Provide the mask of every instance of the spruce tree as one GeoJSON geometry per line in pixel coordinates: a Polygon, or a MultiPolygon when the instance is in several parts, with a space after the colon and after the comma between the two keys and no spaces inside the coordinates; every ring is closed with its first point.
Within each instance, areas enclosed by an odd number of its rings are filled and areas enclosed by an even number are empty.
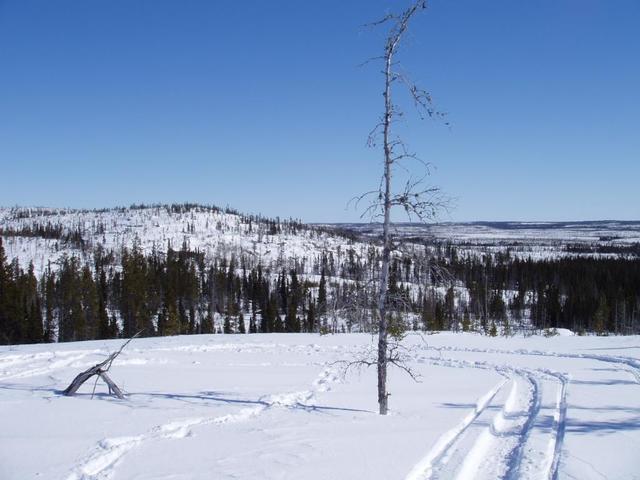
{"type": "Polygon", "coordinates": [[[316,309],[315,304],[312,298],[309,298],[309,305],[307,311],[307,316],[306,323],[308,331],[312,333],[316,331],[316,309]]]}
{"type": "Polygon", "coordinates": [[[252,312],[250,319],[249,328],[249,333],[252,334],[257,333],[257,328],[256,313],[255,308],[252,312]]]}
{"type": "Polygon", "coordinates": [[[244,320],[244,316],[242,312],[240,312],[238,316],[238,331],[240,334],[244,334],[246,333],[246,329],[244,320]]]}
{"type": "Polygon", "coordinates": [[[318,307],[318,315],[321,316],[326,315],[327,301],[326,278],[325,273],[325,269],[323,266],[319,286],[317,303],[318,307]]]}
{"type": "Polygon", "coordinates": [[[601,295],[599,300],[598,307],[593,317],[594,331],[599,335],[604,335],[606,332],[606,327],[609,317],[609,308],[607,300],[605,296],[601,295]]]}
{"type": "Polygon", "coordinates": [[[470,331],[471,327],[471,323],[470,314],[468,308],[465,308],[463,316],[462,328],[463,332],[467,332],[470,331]]]}
{"type": "Polygon", "coordinates": [[[213,317],[211,312],[207,311],[205,316],[204,317],[201,321],[201,333],[205,334],[209,334],[214,333],[213,322],[213,317]]]}
{"type": "Polygon", "coordinates": [[[33,263],[30,263],[28,272],[24,279],[24,289],[23,293],[24,297],[25,315],[26,324],[23,330],[24,334],[21,340],[26,343],[39,343],[43,341],[43,327],[41,306],[38,294],[37,281],[35,277],[33,263]]]}
{"type": "Polygon", "coordinates": [[[440,331],[444,330],[445,320],[445,315],[443,303],[439,300],[436,300],[434,324],[431,329],[436,331],[440,331]]]}
{"type": "Polygon", "coordinates": [[[44,337],[43,330],[43,326],[41,306],[39,297],[35,295],[35,298],[28,307],[27,316],[26,335],[24,339],[24,343],[41,343],[44,337]]]}
{"type": "Polygon", "coordinates": [[[41,287],[44,291],[45,316],[44,323],[43,341],[47,343],[55,342],[55,320],[54,316],[55,302],[55,277],[49,266],[47,270],[43,275],[43,279],[41,283],[41,287]]]}
{"type": "Polygon", "coordinates": [[[496,322],[492,320],[491,325],[489,332],[489,335],[492,337],[496,337],[497,335],[497,328],[495,323],[496,322]]]}
{"type": "Polygon", "coordinates": [[[164,330],[163,334],[169,336],[175,335],[179,335],[181,331],[179,316],[178,311],[175,300],[167,297],[165,307],[164,330]]]}
{"type": "Polygon", "coordinates": [[[285,331],[288,333],[295,333],[300,331],[299,320],[297,316],[297,308],[296,304],[291,300],[288,305],[287,313],[285,317],[285,331]]]}
{"type": "Polygon", "coordinates": [[[97,289],[89,266],[86,264],[82,271],[81,282],[83,311],[85,331],[81,333],[84,339],[91,340],[98,338],[99,325],[100,319],[99,302],[97,289]]]}
{"type": "Polygon", "coordinates": [[[23,274],[16,258],[9,265],[0,237],[0,344],[12,344],[24,342],[26,338],[29,308],[37,293],[32,292],[33,288],[28,279],[27,275],[23,274]]]}

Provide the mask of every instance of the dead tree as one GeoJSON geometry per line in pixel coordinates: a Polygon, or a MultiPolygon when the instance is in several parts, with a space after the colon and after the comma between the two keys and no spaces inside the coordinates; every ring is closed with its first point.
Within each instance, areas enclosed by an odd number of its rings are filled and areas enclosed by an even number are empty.
{"type": "Polygon", "coordinates": [[[384,89],[383,93],[384,107],[383,114],[379,122],[370,134],[368,143],[372,147],[376,147],[381,137],[383,157],[383,175],[378,189],[364,194],[355,199],[356,205],[365,198],[373,199],[362,216],[382,217],[383,230],[382,241],[382,261],[377,302],[378,318],[378,338],[377,361],[379,414],[386,415],[388,411],[387,369],[388,363],[401,364],[397,346],[389,344],[388,304],[388,292],[389,270],[392,252],[395,248],[392,234],[391,211],[396,207],[402,208],[410,219],[414,217],[421,221],[433,220],[440,210],[447,207],[448,202],[437,187],[425,186],[424,180],[429,174],[429,165],[409,150],[403,140],[392,134],[392,127],[402,113],[393,96],[395,85],[403,84],[422,117],[443,117],[444,114],[435,110],[430,94],[413,83],[397,67],[396,57],[399,47],[412,19],[418,13],[427,8],[427,0],[413,0],[409,7],[400,14],[389,14],[382,19],[369,25],[377,26],[384,24],[391,25],[387,35],[383,55],[369,59],[383,62],[384,89]],[[396,167],[403,166],[404,161],[418,161],[426,171],[417,179],[410,175],[403,188],[399,190],[393,188],[392,180],[396,167]]]}
{"type": "MultiPolygon", "coordinates": [[[[77,375],[71,383],[62,393],[67,396],[73,396],[81,386],[88,380],[96,375],[96,384],[100,377],[105,382],[108,387],[109,393],[115,395],[118,399],[123,399],[124,395],[122,391],[107,374],[111,367],[114,361],[128,344],[143,332],[141,330],[124,343],[119,350],[109,355],[104,361],[99,363],[77,375]]],[[[94,385],[94,393],[95,391],[95,383],[94,385]]]]}

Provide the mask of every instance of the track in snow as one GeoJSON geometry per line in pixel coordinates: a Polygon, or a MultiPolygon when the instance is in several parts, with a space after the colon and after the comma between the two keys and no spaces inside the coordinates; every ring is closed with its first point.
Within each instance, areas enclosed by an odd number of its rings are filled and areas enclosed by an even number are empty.
{"type": "Polygon", "coordinates": [[[419,463],[415,465],[411,472],[407,475],[406,480],[421,480],[431,478],[434,471],[438,466],[442,464],[444,459],[468,428],[486,409],[494,398],[507,382],[506,378],[490,390],[477,400],[475,407],[468,413],[458,425],[441,436],[434,446],[424,458],[419,463]]]}
{"type": "Polygon", "coordinates": [[[90,355],[99,354],[104,354],[104,350],[72,350],[74,351],[50,352],[43,352],[31,354],[19,355],[13,355],[0,359],[0,381],[11,379],[17,379],[50,374],[58,370],[74,366],[81,366],[80,362],[90,355]],[[34,368],[32,364],[37,361],[38,366],[34,368]],[[28,364],[29,368],[25,368],[28,364]]]}
{"type": "Polygon", "coordinates": [[[422,349],[443,352],[477,353],[490,354],[513,355],[521,355],[547,357],[573,359],[578,359],[593,360],[618,366],[622,366],[634,379],[635,383],[640,384],[640,360],[631,357],[608,355],[581,353],[564,353],[549,351],[519,349],[515,350],[487,349],[468,347],[463,348],[450,346],[436,347],[426,346],[422,349]]]}
{"type": "Polygon", "coordinates": [[[546,370],[533,370],[493,364],[486,362],[473,362],[449,358],[421,356],[416,361],[454,368],[476,368],[493,370],[506,379],[481,398],[474,409],[468,413],[460,424],[444,434],[424,457],[413,468],[404,480],[453,479],[463,480],[490,479],[503,480],[545,478],[556,479],[564,434],[566,411],[566,392],[568,381],[564,375],[546,370]],[[541,382],[551,379],[558,383],[557,401],[554,406],[554,422],[546,443],[539,438],[532,439],[531,433],[539,419],[542,402],[541,382]],[[501,391],[507,382],[512,386],[506,399],[501,391]],[[489,407],[499,410],[493,417],[489,407]]]}
{"type": "Polygon", "coordinates": [[[556,406],[556,413],[554,416],[554,426],[553,431],[555,434],[552,442],[549,443],[549,452],[548,457],[551,456],[551,464],[549,470],[549,474],[548,478],[551,480],[558,480],[559,464],[561,456],[561,452],[566,426],[567,400],[567,391],[569,382],[569,378],[565,375],[549,371],[545,371],[546,374],[556,378],[560,385],[557,393],[556,406]],[[552,446],[553,450],[551,451],[552,446]]]}
{"type": "Polygon", "coordinates": [[[188,437],[192,434],[191,428],[208,425],[222,425],[247,421],[260,415],[271,408],[291,408],[312,406],[307,403],[317,394],[330,390],[330,384],[338,380],[338,375],[330,368],[325,368],[314,381],[310,390],[269,395],[259,400],[257,406],[240,410],[239,412],[215,417],[204,417],[176,420],[154,427],[146,433],[134,436],[109,438],[101,440],[93,450],[75,466],[66,480],[105,480],[112,477],[118,464],[126,454],[150,441],[166,439],[180,439],[188,437]]]}

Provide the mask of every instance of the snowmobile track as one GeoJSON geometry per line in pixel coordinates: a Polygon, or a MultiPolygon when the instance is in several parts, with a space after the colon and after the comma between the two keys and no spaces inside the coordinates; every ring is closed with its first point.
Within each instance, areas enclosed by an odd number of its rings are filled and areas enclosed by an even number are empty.
{"type": "Polygon", "coordinates": [[[607,355],[584,353],[565,353],[549,351],[519,349],[515,350],[490,349],[472,348],[473,347],[462,348],[449,346],[441,347],[423,346],[423,350],[429,350],[441,352],[479,353],[490,354],[513,355],[519,355],[549,357],[573,359],[578,359],[593,360],[618,366],[622,366],[634,379],[635,383],[640,384],[640,361],[634,358],[621,356],[607,355]]]}
{"type": "Polygon", "coordinates": [[[459,424],[441,436],[440,438],[424,458],[420,460],[406,477],[405,480],[424,480],[432,478],[433,472],[452,449],[454,449],[457,442],[465,432],[477,419],[486,409],[492,401],[508,381],[505,377],[501,382],[494,387],[477,400],[476,405],[463,419],[459,424]]]}
{"type": "Polygon", "coordinates": [[[548,370],[532,370],[478,361],[474,362],[449,358],[420,356],[415,361],[456,368],[478,368],[492,370],[506,378],[498,386],[480,399],[475,409],[467,415],[459,425],[442,435],[426,456],[415,465],[404,480],[424,480],[440,478],[513,480],[523,478],[546,478],[556,480],[563,443],[567,405],[566,398],[568,379],[565,375],[548,370]],[[539,416],[542,403],[542,393],[540,383],[544,379],[551,379],[559,383],[553,416],[554,420],[546,451],[538,451],[528,446],[529,438],[539,416]],[[448,460],[458,450],[466,432],[484,411],[502,388],[509,380],[513,384],[511,393],[489,425],[478,433],[460,465],[448,460]],[[523,471],[525,466],[535,465],[535,472],[523,471]],[[544,459],[540,472],[540,454],[544,459]],[[485,462],[488,457],[492,462],[485,462]]]}

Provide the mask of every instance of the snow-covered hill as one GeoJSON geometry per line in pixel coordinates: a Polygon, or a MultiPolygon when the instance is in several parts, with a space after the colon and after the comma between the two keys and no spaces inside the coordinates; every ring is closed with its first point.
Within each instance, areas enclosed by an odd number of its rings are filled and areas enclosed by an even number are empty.
{"type": "MultiPolygon", "coordinates": [[[[95,210],[36,208],[0,208],[0,228],[9,260],[17,258],[23,270],[32,262],[38,277],[50,263],[55,270],[57,261],[64,255],[74,255],[90,261],[96,248],[119,253],[123,247],[131,248],[136,242],[145,254],[155,250],[165,252],[169,245],[178,250],[185,242],[189,249],[204,252],[208,259],[237,257],[245,257],[251,266],[260,263],[265,267],[275,270],[297,266],[309,274],[314,274],[309,266],[321,255],[329,253],[339,256],[351,249],[361,258],[366,258],[369,242],[379,235],[380,229],[378,224],[340,224],[306,225],[299,222],[242,215],[232,210],[196,205],[163,205],[95,210]]],[[[636,257],[640,255],[640,222],[607,222],[532,223],[502,222],[449,223],[431,225],[397,224],[394,230],[398,236],[410,242],[435,245],[449,243],[455,245],[459,254],[475,256],[509,251],[512,256],[522,258],[545,259],[569,256],[606,257],[636,257]]]]}
{"type": "Polygon", "coordinates": [[[640,337],[618,337],[492,338],[469,334],[411,335],[406,340],[410,366],[422,376],[419,384],[397,370],[390,371],[391,415],[377,416],[374,369],[343,375],[340,360],[350,360],[371,350],[370,335],[259,334],[238,336],[208,335],[135,339],[112,366],[111,376],[128,393],[123,401],[108,396],[104,385],[86,384],[75,398],[59,394],[79,371],[97,363],[122,343],[117,340],[0,348],[0,476],[3,480],[50,479],[82,480],[173,479],[360,479],[380,480],[471,479],[638,479],[640,363],[640,337]]]}
{"type": "MultiPolygon", "coordinates": [[[[25,274],[11,268],[14,292],[1,336],[7,344],[46,340],[82,340],[134,333],[142,328],[152,334],[171,332],[191,333],[264,331],[370,331],[375,328],[376,289],[382,263],[376,225],[306,225],[294,220],[268,219],[219,208],[185,204],[146,206],[100,210],[29,208],[0,209],[0,233],[9,262],[15,258],[25,274]],[[69,257],[79,257],[79,262],[69,261],[69,257]]],[[[598,331],[628,334],[640,332],[640,298],[637,294],[640,243],[636,243],[640,226],[637,222],[598,222],[569,224],[479,224],[422,226],[398,224],[396,234],[403,239],[393,252],[389,279],[396,313],[411,330],[481,330],[488,334],[530,329],[568,328],[581,332],[598,331]]]]}
{"type": "Polygon", "coordinates": [[[295,264],[308,266],[323,252],[344,252],[349,248],[363,249],[363,245],[342,236],[306,226],[296,221],[247,216],[231,211],[210,207],[191,205],[169,205],[95,210],[52,209],[44,208],[0,208],[0,231],[4,233],[5,250],[9,259],[17,258],[23,270],[33,261],[37,277],[50,263],[55,270],[57,261],[64,255],[73,255],[91,261],[95,249],[99,248],[119,254],[123,247],[131,248],[136,242],[146,255],[155,249],[165,253],[169,245],[177,251],[185,242],[189,249],[203,251],[209,260],[232,257],[245,257],[251,266],[260,263],[266,268],[277,270],[282,267],[289,268],[295,264]]]}

